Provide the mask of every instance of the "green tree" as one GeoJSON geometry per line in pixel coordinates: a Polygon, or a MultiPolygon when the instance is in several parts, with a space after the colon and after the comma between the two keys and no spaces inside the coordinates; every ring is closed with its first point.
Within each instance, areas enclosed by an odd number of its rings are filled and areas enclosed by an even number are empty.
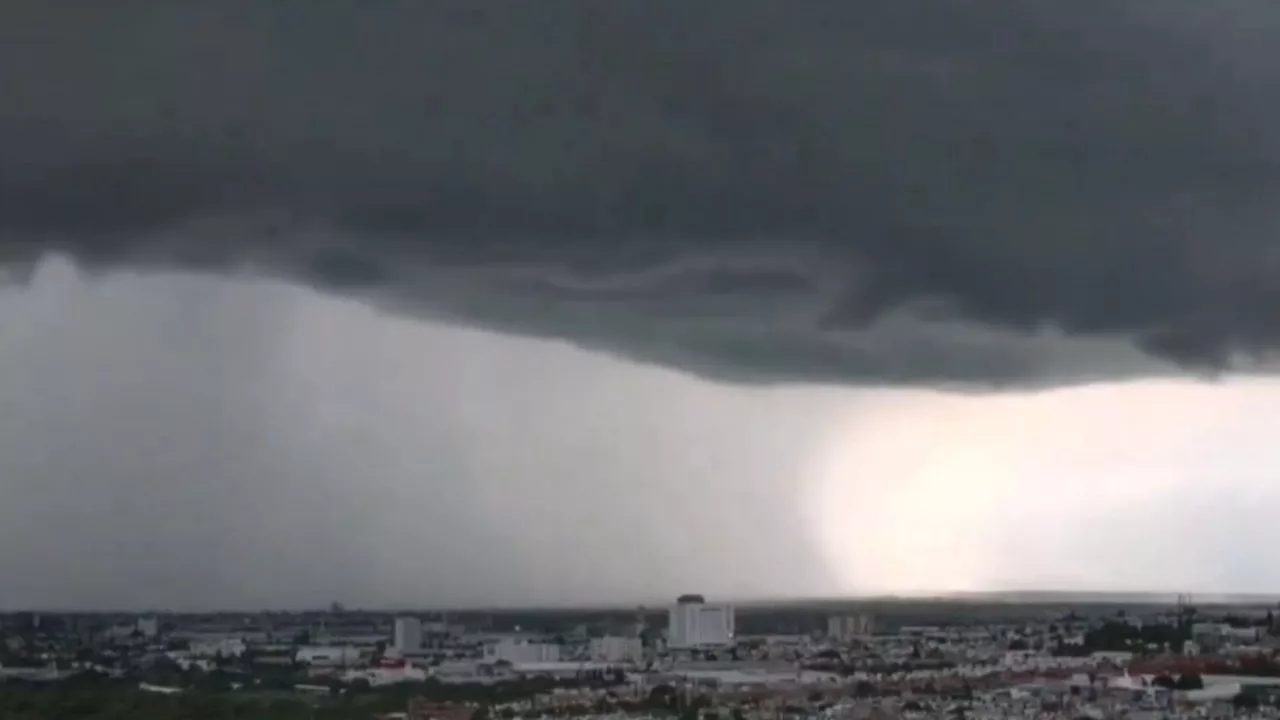
{"type": "Polygon", "coordinates": [[[1232,700],[1232,705],[1238,709],[1254,709],[1259,707],[1260,703],[1256,694],[1248,692],[1240,692],[1235,695],[1232,700]]]}
{"type": "Polygon", "coordinates": [[[1184,690],[1195,690],[1204,688],[1204,683],[1202,677],[1197,673],[1187,673],[1179,676],[1175,689],[1184,690]]]}

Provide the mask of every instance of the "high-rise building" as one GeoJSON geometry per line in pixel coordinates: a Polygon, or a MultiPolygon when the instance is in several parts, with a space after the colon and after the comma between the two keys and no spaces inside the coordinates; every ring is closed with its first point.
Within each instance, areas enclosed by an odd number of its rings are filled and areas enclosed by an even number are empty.
{"type": "Polygon", "coordinates": [[[701,595],[682,595],[669,611],[668,632],[667,642],[669,647],[678,649],[683,648],[722,647],[733,643],[735,621],[733,607],[729,605],[707,604],[701,595]]]}
{"type": "Polygon", "coordinates": [[[400,617],[395,619],[393,642],[393,647],[401,654],[416,652],[422,648],[422,631],[420,619],[413,617],[400,617]]]}

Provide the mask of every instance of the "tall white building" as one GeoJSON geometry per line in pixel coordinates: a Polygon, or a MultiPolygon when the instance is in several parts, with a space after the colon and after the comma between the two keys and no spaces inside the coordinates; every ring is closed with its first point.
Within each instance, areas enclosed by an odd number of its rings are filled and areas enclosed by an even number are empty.
{"type": "Polygon", "coordinates": [[[682,595],[669,611],[668,636],[667,641],[670,648],[722,647],[733,643],[735,622],[734,617],[734,610],[731,605],[707,604],[701,595],[682,595]]]}
{"type": "Polygon", "coordinates": [[[393,647],[401,654],[416,652],[422,648],[422,629],[420,619],[413,617],[401,617],[395,619],[393,642],[393,647]]]}

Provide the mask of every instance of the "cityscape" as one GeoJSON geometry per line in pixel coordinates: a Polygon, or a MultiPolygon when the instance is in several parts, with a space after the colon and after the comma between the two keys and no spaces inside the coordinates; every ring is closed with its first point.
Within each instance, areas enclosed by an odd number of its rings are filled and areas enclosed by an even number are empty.
{"type": "Polygon", "coordinates": [[[1280,720],[1280,524],[1280,240],[1280,0],[859,0],[163,1],[6,0],[0,4],[0,708],[1,720],[1280,720]]]}
{"type": "Polygon", "coordinates": [[[662,608],[395,612],[343,608],[338,602],[323,611],[243,613],[67,613],[11,612],[0,617],[0,717],[383,718],[459,720],[559,717],[754,720],[790,718],[1103,718],[1280,717],[1280,620],[1271,604],[1197,604],[1186,595],[1173,602],[1023,601],[972,598],[735,605],[688,593],[662,608]]]}

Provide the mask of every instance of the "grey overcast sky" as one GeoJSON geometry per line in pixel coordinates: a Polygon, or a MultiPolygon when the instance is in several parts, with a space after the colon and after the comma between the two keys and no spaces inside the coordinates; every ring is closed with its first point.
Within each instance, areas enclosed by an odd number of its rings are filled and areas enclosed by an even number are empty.
{"type": "Polygon", "coordinates": [[[1268,546],[1280,463],[1266,436],[1280,405],[1275,348],[1280,336],[1280,56],[1280,7],[1271,2],[979,0],[708,4],[657,0],[502,2],[21,2],[0,5],[0,260],[9,276],[0,293],[0,538],[1,606],[259,606],[652,601],[688,591],[731,597],[1020,588],[1280,591],[1280,576],[1254,548],[1268,546]]]}

